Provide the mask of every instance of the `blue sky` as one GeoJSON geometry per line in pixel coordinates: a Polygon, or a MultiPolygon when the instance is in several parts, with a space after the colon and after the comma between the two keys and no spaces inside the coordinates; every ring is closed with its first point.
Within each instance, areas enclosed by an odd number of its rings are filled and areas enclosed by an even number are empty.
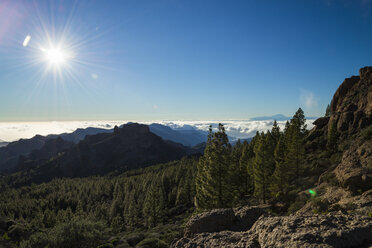
{"type": "Polygon", "coordinates": [[[372,1],[365,0],[345,1],[340,0],[288,1],[188,1],[124,1],[20,1],[2,0],[0,6],[0,121],[103,120],[177,120],[247,119],[251,117],[278,114],[291,115],[301,106],[309,116],[321,116],[343,78],[357,74],[360,67],[371,65],[372,51],[372,1]],[[40,50],[45,44],[58,44],[71,55],[64,64],[53,67],[40,50]],[[29,34],[31,38],[27,46],[21,45],[29,34]]]}

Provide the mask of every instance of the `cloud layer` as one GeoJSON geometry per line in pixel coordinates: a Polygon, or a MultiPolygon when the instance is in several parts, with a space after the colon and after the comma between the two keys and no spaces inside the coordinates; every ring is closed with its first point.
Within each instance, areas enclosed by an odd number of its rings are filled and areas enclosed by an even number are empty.
{"type": "MultiPolygon", "coordinates": [[[[38,134],[40,135],[57,134],[68,132],[72,132],[79,128],[96,127],[110,129],[116,125],[120,125],[129,122],[136,122],[134,121],[66,121],[62,122],[0,122],[0,139],[7,141],[14,141],[23,138],[30,138],[38,134]]],[[[206,131],[208,131],[209,125],[212,125],[213,129],[216,130],[219,122],[220,123],[224,124],[227,134],[234,137],[242,139],[254,136],[257,131],[261,132],[272,129],[273,121],[230,120],[202,121],[187,121],[178,120],[174,121],[155,121],[139,122],[144,124],[159,123],[170,127],[174,129],[196,129],[206,131]]],[[[285,125],[285,121],[279,121],[278,123],[282,130],[285,125]]],[[[308,120],[307,123],[309,128],[313,127],[312,122],[315,120],[308,120]]]]}

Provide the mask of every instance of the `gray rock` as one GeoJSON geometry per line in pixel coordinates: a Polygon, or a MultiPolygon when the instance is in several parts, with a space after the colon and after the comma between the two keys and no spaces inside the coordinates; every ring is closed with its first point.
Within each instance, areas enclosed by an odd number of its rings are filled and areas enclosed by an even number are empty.
{"type": "Polygon", "coordinates": [[[367,247],[372,244],[372,218],[366,216],[338,214],[330,214],[328,215],[301,215],[274,217],[269,217],[261,216],[249,231],[243,232],[239,232],[225,231],[213,233],[200,233],[191,238],[185,237],[177,241],[172,247],[247,247],[251,248],[278,247],[337,247],[341,248],[348,247],[367,247]]]}
{"type": "Polygon", "coordinates": [[[321,129],[325,126],[328,125],[329,119],[331,118],[327,117],[321,117],[319,118],[312,123],[316,126],[317,129],[321,129]]]}
{"type": "Polygon", "coordinates": [[[191,218],[186,225],[185,230],[185,236],[191,237],[193,235],[197,233],[210,232],[218,232],[223,230],[227,230],[234,225],[235,216],[233,209],[217,209],[209,212],[204,213],[196,215],[191,218]]]}
{"type": "Polygon", "coordinates": [[[250,207],[246,206],[241,208],[231,209],[218,209],[196,215],[191,218],[186,225],[185,230],[185,236],[190,237],[196,234],[201,233],[206,233],[217,232],[225,230],[238,231],[245,231],[249,229],[261,215],[265,213],[264,209],[268,206],[250,207]]]}

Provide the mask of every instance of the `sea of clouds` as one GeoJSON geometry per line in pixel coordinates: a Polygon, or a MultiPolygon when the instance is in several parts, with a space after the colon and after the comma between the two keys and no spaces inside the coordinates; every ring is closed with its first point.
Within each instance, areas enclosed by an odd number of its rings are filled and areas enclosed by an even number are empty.
{"type": "MultiPolygon", "coordinates": [[[[99,128],[112,129],[115,125],[119,126],[129,122],[135,122],[137,121],[125,121],[64,121],[42,122],[0,122],[0,140],[9,141],[14,141],[23,138],[30,138],[36,135],[42,135],[66,133],[72,132],[79,128],[95,127],[99,128]]],[[[233,137],[242,139],[246,138],[253,137],[257,131],[265,131],[271,129],[274,121],[272,120],[257,121],[247,120],[219,120],[205,121],[201,120],[195,121],[173,120],[163,121],[139,121],[139,123],[148,124],[157,123],[171,127],[173,129],[196,129],[206,131],[208,131],[210,124],[215,131],[217,129],[219,122],[223,124],[228,135],[233,137]]],[[[314,119],[308,120],[307,121],[308,128],[312,128],[314,119]]],[[[283,129],[286,121],[278,121],[280,128],[283,129]]]]}

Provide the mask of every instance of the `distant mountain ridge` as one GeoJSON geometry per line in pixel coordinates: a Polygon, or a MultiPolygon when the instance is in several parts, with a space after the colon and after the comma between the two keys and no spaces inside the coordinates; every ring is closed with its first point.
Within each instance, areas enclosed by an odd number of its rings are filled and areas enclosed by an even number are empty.
{"type": "MultiPolygon", "coordinates": [[[[8,173],[26,166],[33,166],[38,159],[47,159],[47,153],[50,156],[54,156],[84,139],[89,135],[103,134],[108,133],[113,133],[114,129],[109,129],[89,127],[84,129],[80,127],[71,133],[53,134],[45,136],[37,135],[29,139],[21,139],[17,141],[11,142],[0,148],[0,173],[8,173]],[[48,142],[51,140],[55,140],[52,142],[48,142]]],[[[200,130],[174,130],[170,127],[154,123],[149,126],[151,132],[161,137],[162,139],[167,140],[187,146],[195,146],[202,143],[205,143],[207,139],[207,132],[200,130]]],[[[200,152],[203,146],[202,145],[198,148],[200,152]]],[[[133,123],[129,123],[121,126],[122,127],[133,123]]]]}
{"type": "Polygon", "coordinates": [[[194,146],[207,141],[208,132],[204,131],[195,129],[189,129],[185,130],[179,129],[175,130],[167,126],[160,124],[154,123],[149,125],[150,131],[156,134],[166,140],[170,140],[184,145],[187,146],[194,146]]]}
{"type": "MultiPolygon", "coordinates": [[[[146,167],[152,165],[177,160],[185,156],[199,153],[199,149],[193,149],[174,142],[164,140],[160,137],[150,131],[149,126],[141,124],[134,123],[125,125],[121,128],[115,127],[114,132],[108,133],[101,133],[94,135],[88,135],[81,141],[64,150],[65,151],[46,161],[44,159],[33,161],[29,159],[18,165],[18,167],[23,169],[22,173],[28,173],[27,181],[21,183],[23,184],[45,182],[57,177],[81,177],[93,175],[102,175],[116,171],[121,172],[133,169],[146,167]]],[[[62,146],[66,141],[59,137],[62,146]]],[[[42,154],[46,154],[50,151],[46,151],[42,154]]]]}
{"type": "Polygon", "coordinates": [[[5,146],[9,144],[11,142],[7,142],[5,141],[0,139],[0,148],[5,146]]]}
{"type": "Polygon", "coordinates": [[[89,127],[87,128],[79,128],[74,131],[75,132],[69,133],[64,133],[56,135],[49,135],[46,137],[51,138],[55,138],[60,137],[66,141],[69,141],[75,143],[75,144],[82,140],[88,135],[94,135],[100,133],[108,133],[113,132],[113,129],[107,129],[101,128],[89,127]]]}
{"type": "MultiPolygon", "coordinates": [[[[29,167],[33,167],[41,161],[57,155],[76,144],[90,135],[114,133],[114,129],[107,129],[101,128],[89,127],[84,129],[80,127],[71,133],[53,134],[45,136],[37,135],[29,139],[21,139],[17,141],[11,142],[0,148],[0,173],[11,173],[11,172],[29,167]]],[[[208,133],[207,131],[200,130],[191,126],[185,129],[180,128],[176,129],[160,124],[154,123],[149,125],[149,130],[164,140],[190,147],[194,147],[199,153],[203,153],[208,133]]],[[[239,140],[234,137],[228,136],[233,145],[239,140]]],[[[128,123],[120,126],[122,127],[134,123],[128,123]]],[[[251,139],[245,139],[248,141],[251,139]]]]}
{"type": "MultiPolygon", "coordinates": [[[[45,136],[37,135],[29,139],[21,139],[17,141],[11,142],[0,148],[0,173],[9,172],[13,171],[17,165],[21,156],[29,156],[32,152],[36,150],[43,149],[43,146],[50,140],[61,138],[65,141],[69,142],[70,146],[77,143],[88,135],[91,135],[99,133],[112,132],[112,130],[110,130],[99,128],[90,128],[92,127],[84,129],[80,128],[71,133],[65,133],[57,135],[53,134],[45,136]]],[[[46,147],[45,150],[52,149],[57,150],[51,147],[46,147]]],[[[60,152],[59,150],[54,152],[60,152]]]]}

